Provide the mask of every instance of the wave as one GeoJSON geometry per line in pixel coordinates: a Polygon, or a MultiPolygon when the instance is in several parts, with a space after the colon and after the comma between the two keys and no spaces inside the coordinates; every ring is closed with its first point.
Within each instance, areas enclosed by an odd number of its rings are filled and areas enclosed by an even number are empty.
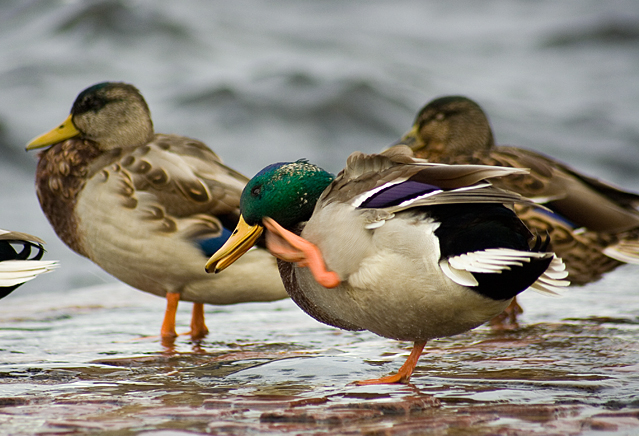
{"type": "Polygon", "coordinates": [[[141,7],[140,3],[121,0],[96,0],[85,2],[72,2],[65,11],[65,18],[60,20],[57,26],[57,31],[62,33],[69,32],[79,32],[91,37],[101,36],[110,37],[143,36],[147,37],[159,34],[178,39],[190,39],[190,34],[188,28],[168,15],[163,9],[155,7],[141,7]]]}
{"type": "Polygon", "coordinates": [[[561,47],[590,44],[595,43],[614,44],[625,43],[636,43],[639,39],[639,17],[608,17],[595,22],[587,23],[583,23],[555,34],[547,38],[544,45],[550,47],[561,47]]]}
{"type": "Polygon", "coordinates": [[[189,91],[177,99],[180,105],[195,106],[201,111],[203,106],[218,113],[225,123],[239,124],[263,116],[276,117],[287,121],[296,122],[308,120],[322,125],[336,120],[365,126],[367,130],[386,135],[398,133],[398,125],[405,129],[412,121],[414,108],[407,107],[404,100],[397,99],[397,91],[386,90],[382,84],[362,77],[340,78],[321,78],[308,72],[292,71],[259,78],[249,83],[219,84],[189,91]]]}

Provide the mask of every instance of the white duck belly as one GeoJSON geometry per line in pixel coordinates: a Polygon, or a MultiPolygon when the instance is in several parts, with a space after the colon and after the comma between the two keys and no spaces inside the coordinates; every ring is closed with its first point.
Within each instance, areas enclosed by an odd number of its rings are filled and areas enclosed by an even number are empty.
{"type": "Polygon", "coordinates": [[[439,244],[434,232],[438,224],[420,214],[409,212],[400,213],[376,229],[364,229],[365,219],[360,212],[343,203],[333,203],[316,210],[301,236],[318,245],[329,270],[337,272],[343,281],[337,288],[327,289],[316,283],[307,268],[297,268],[296,273],[307,297],[335,318],[342,319],[382,336],[402,340],[425,340],[457,334],[482,324],[501,312],[511,300],[492,300],[466,287],[456,284],[443,274],[439,266],[440,251],[439,244]]]}

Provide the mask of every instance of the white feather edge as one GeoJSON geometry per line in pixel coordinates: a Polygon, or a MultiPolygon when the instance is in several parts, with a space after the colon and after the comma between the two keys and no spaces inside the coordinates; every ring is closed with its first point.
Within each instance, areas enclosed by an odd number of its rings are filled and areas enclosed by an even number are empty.
{"type": "Polygon", "coordinates": [[[382,185],[378,186],[375,188],[362,193],[353,198],[351,205],[356,208],[360,206],[363,202],[372,196],[376,193],[388,187],[399,184],[406,181],[409,178],[403,177],[404,178],[399,178],[391,181],[382,185]]]}
{"type": "MultiPolygon", "coordinates": [[[[497,166],[477,165],[464,165],[468,167],[473,167],[485,171],[484,179],[507,176],[514,174],[527,174],[531,171],[525,168],[501,167],[497,166]]],[[[400,177],[375,188],[358,195],[351,200],[351,205],[356,208],[373,195],[378,192],[386,188],[406,181],[410,177],[400,177]]],[[[407,200],[405,206],[411,204],[419,199],[432,196],[442,192],[442,190],[427,193],[417,198],[407,200]]],[[[479,185],[473,185],[456,189],[453,191],[460,191],[476,189],[482,187],[489,186],[491,183],[484,183],[479,185]]],[[[425,162],[415,162],[411,165],[428,166],[446,166],[447,164],[434,163],[423,161],[425,162]]]]}
{"type": "Polygon", "coordinates": [[[552,255],[552,260],[547,269],[529,289],[548,295],[557,295],[562,288],[569,286],[570,282],[566,279],[568,273],[562,260],[552,253],[527,252],[503,248],[497,248],[468,253],[441,260],[439,264],[445,275],[457,284],[470,287],[479,285],[472,273],[500,273],[506,270],[510,270],[511,266],[520,266],[534,258],[543,258],[552,255]]]}
{"type": "Polygon", "coordinates": [[[0,287],[6,287],[13,286],[24,283],[32,279],[41,274],[49,272],[57,268],[60,264],[56,261],[17,260],[8,260],[6,261],[0,262],[0,287]]]}
{"type": "Polygon", "coordinates": [[[605,248],[603,252],[606,256],[624,263],[639,264],[639,242],[635,241],[624,241],[622,240],[616,244],[605,248]]]}

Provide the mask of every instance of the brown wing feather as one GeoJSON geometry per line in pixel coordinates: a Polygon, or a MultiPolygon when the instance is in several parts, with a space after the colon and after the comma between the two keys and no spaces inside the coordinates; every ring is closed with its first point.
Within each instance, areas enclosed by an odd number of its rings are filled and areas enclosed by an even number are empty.
{"type": "MultiPolygon", "coordinates": [[[[361,194],[393,181],[413,180],[447,189],[454,189],[473,185],[483,180],[504,176],[510,174],[525,174],[528,170],[511,168],[504,168],[482,165],[457,165],[453,166],[428,163],[420,159],[414,158],[405,152],[367,155],[360,152],[356,152],[349,156],[346,168],[340,172],[333,183],[323,194],[317,204],[327,204],[334,201],[347,202],[361,194]]],[[[506,202],[527,201],[517,194],[496,189],[492,187],[488,187],[483,190],[469,193],[463,198],[457,196],[449,198],[444,195],[440,197],[423,200],[424,204],[440,204],[454,202],[506,202]]]]}
{"type": "Polygon", "coordinates": [[[120,161],[121,168],[128,173],[137,192],[148,192],[154,196],[154,201],[169,214],[176,217],[186,217],[200,213],[215,215],[238,215],[239,199],[247,178],[222,164],[218,157],[203,144],[198,141],[174,135],[157,135],[152,142],[123,157],[120,161]]]}
{"type": "Polygon", "coordinates": [[[579,232],[574,232],[572,228],[565,223],[528,205],[515,204],[515,210],[520,219],[532,230],[538,234],[545,235],[550,235],[550,244],[548,249],[555,252],[564,261],[572,285],[584,285],[601,279],[604,273],[611,271],[623,263],[609,257],[602,252],[602,247],[606,247],[617,242],[618,238],[614,235],[586,230],[579,232]]]}
{"type": "MultiPolygon", "coordinates": [[[[538,199],[549,206],[580,227],[586,227],[593,231],[614,232],[623,232],[639,227],[639,213],[634,209],[634,205],[639,202],[639,195],[623,191],[601,181],[581,175],[571,168],[544,155],[527,150],[506,146],[496,146],[490,153],[478,152],[467,155],[451,156],[441,159],[441,163],[456,164],[477,164],[530,169],[530,173],[510,175],[493,181],[495,186],[516,192],[531,199],[538,199]]],[[[419,150],[416,155],[427,158],[429,153],[419,150]]]]}
{"type": "Polygon", "coordinates": [[[90,177],[99,177],[105,180],[114,177],[119,181],[118,193],[121,198],[119,205],[128,208],[139,208],[144,219],[157,222],[157,231],[172,232],[177,230],[176,220],[181,220],[180,226],[186,237],[203,237],[219,235],[222,225],[233,228],[239,217],[239,199],[247,178],[224,165],[215,153],[199,141],[175,135],[156,135],[151,142],[125,153],[118,149],[104,153],[91,141],[74,138],[55,145],[41,152],[36,179],[37,192],[44,212],[61,239],[73,249],[81,254],[86,255],[79,239],[74,211],[77,197],[90,177]]]}

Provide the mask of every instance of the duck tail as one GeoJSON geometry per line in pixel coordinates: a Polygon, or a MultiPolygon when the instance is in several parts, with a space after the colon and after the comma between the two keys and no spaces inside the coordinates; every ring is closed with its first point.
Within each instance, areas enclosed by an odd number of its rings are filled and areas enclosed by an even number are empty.
{"type": "Polygon", "coordinates": [[[544,295],[558,296],[562,290],[570,285],[570,281],[567,280],[568,272],[562,259],[558,257],[553,253],[552,255],[552,259],[546,270],[529,288],[544,295]]]}

